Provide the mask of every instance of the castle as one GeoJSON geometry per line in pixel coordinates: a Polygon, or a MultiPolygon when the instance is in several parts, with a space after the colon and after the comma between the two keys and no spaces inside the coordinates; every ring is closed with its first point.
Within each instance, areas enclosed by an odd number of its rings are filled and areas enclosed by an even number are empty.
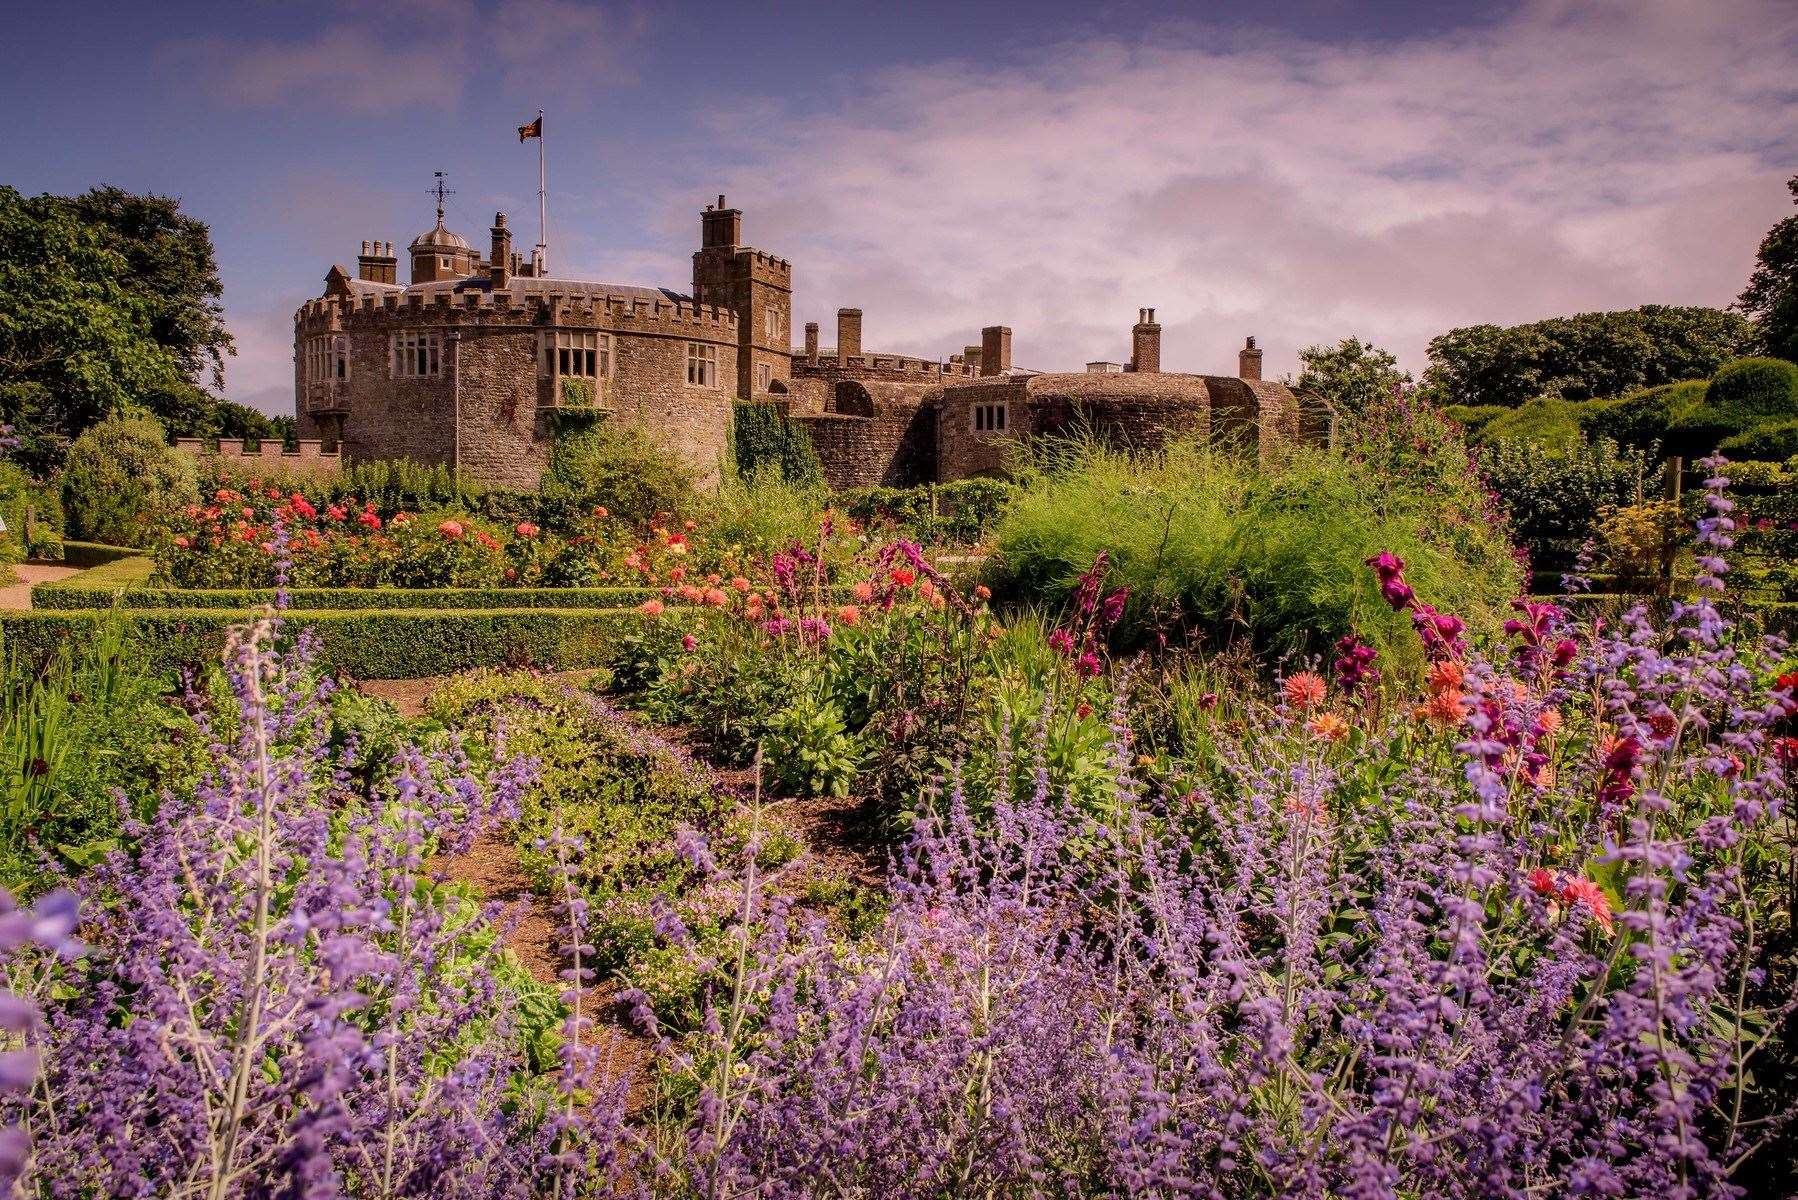
{"type": "Polygon", "coordinates": [[[807,324],[799,350],[791,340],[792,267],[787,260],[743,244],[743,214],[720,197],[703,211],[690,292],[554,277],[541,256],[517,253],[504,213],[495,215],[485,256],[445,226],[440,198],[436,224],[408,245],[410,283],[401,284],[392,242],[363,241],[355,274],[334,264],[322,294],[295,313],[295,391],[299,434],[315,458],[405,458],[453,465],[475,479],[500,486],[535,487],[564,416],[629,422],[715,480],[726,457],[736,401],[774,404],[809,433],[832,487],[945,481],[999,472],[1007,440],[1080,428],[1116,443],[1151,448],[1171,436],[1227,437],[1261,455],[1314,432],[1287,386],[1261,378],[1261,352],[1249,337],[1234,377],[1163,372],[1154,309],[1139,309],[1128,363],[1091,363],[1084,373],[1038,373],[1013,366],[1010,328],[987,326],[979,342],[937,361],[864,350],[861,309],[839,309],[834,347],[820,347],[818,324],[807,324]]]}

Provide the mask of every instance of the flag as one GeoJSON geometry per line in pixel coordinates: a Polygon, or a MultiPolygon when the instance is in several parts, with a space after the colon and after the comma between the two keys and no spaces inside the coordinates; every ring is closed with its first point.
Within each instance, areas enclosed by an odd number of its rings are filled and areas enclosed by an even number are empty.
{"type": "Polygon", "coordinates": [[[534,121],[526,125],[518,127],[519,142],[532,138],[542,138],[543,117],[540,112],[534,121]]]}

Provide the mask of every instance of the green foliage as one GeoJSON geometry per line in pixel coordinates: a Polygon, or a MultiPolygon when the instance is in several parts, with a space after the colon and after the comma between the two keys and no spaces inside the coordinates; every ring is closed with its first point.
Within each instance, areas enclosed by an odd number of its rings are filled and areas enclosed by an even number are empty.
{"type": "Polygon", "coordinates": [[[760,555],[783,549],[795,541],[810,545],[818,540],[821,511],[830,503],[829,494],[821,483],[797,481],[784,476],[772,463],[765,463],[751,475],[728,473],[714,494],[705,498],[704,521],[711,543],[760,555]]]}
{"type": "Polygon", "coordinates": [[[1742,317],[1720,310],[1696,307],[1645,306],[1636,310],[1586,313],[1506,328],[1484,325],[1455,329],[1432,340],[1423,384],[1441,404],[1517,406],[1532,398],[1548,396],[1575,401],[1620,396],[1636,389],[1709,376],[1724,362],[1740,354],[1751,342],[1753,329],[1742,317]]]}
{"type": "Polygon", "coordinates": [[[1511,412],[1510,408],[1498,405],[1451,405],[1443,408],[1443,413],[1462,427],[1465,436],[1471,441],[1477,442],[1482,440],[1483,432],[1492,421],[1511,412]]]}
{"type": "Polygon", "coordinates": [[[765,749],[768,768],[783,786],[799,795],[847,797],[854,782],[863,756],[855,738],[847,729],[842,714],[835,705],[810,691],[803,691],[771,717],[765,749]]]}
{"type": "Polygon", "coordinates": [[[1349,416],[1360,413],[1373,404],[1393,396],[1398,389],[1413,382],[1411,375],[1399,368],[1396,356],[1352,335],[1334,346],[1315,345],[1300,350],[1301,371],[1294,388],[1327,399],[1339,413],[1349,416]]]}
{"type": "Polygon", "coordinates": [[[116,843],[123,799],[125,811],[139,820],[152,814],[161,788],[193,782],[204,743],[191,719],[164,698],[140,646],[133,646],[122,621],[94,621],[83,638],[48,647],[26,645],[7,637],[0,653],[0,845],[0,887],[29,894],[48,886],[43,861],[74,871],[91,865],[116,843]]]}
{"type": "Polygon", "coordinates": [[[838,500],[853,519],[870,526],[881,524],[896,525],[906,537],[927,545],[971,545],[984,539],[994,529],[1018,488],[1014,482],[998,479],[971,479],[909,488],[861,488],[841,494],[838,500]]]}
{"type": "Polygon", "coordinates": [[[1580,408],[1581,422],[1588,435],[1594,439],[1608,438],[1625,447],[1646,451],[1665,446],[1676,419],[1702,407],[1706,381],[1689,380],[1639,390],[1615,399],[1589,402],[1580,408]]]}
{"type": "MultiPolygon", "coordinates": [[[[658,589],[646,587],[548,588],[444,588],[290,588],[286,596],[291,607],[310,610],[455,609],[589,609],[635,605],[658,594],[658,589]]],[[[80,609],[116,605],[133,609],[226,609],[249,610],[276,603],[275,588],[209,589],[146,586],[155,564],[145,557],[128,559],[33,588],[33,606],[42,609],[80,609]]]]}
{"type": "Polygon", "coordinates": [[[1584,439],[1580,422],[1582,406],[1566,400],[1545,397],[1529,400],[1486,423],[1478,440],[1485,444],[1514,440],[1527,441],[1537,445],[1565,451],[1580,445],[1584,439]]]}
{"type": "Polygon", "coordinates": [[[563,510],[568,519],[597,505],[605,505],[614,516],[629,520],[645,520],[660,512],[681,514],[699,508],[694,471],[676,455],[652,442],[646,433],[636,426],[622,426],[603,420],[586,426],[566,429],[557,438],[540,488],[546,510],[563,510]]]}
{"type": "Polygon", "coordinates": [[[1175,633],[1191,628],[1221,642],[1245,635],[1261,649],[1322,649],[1351,631],[1374,641],[1388,658],[1415,662],[1418,651],[1408,623],[1385,606],[1365,560],[1387,549],[1405,558],[1420,597],[1480,628],[1495,628],[1521,581],[1502,524],[1484,511],[1484,495],[1474,495],[1464,448],[1410,463],[1386,447],[1411,446],[1413,436],[1402,427],[1382,443],[1365,442],[1344,458],[1304,451],[1265,473],[1230,456],[1183,444],[1149,460],[1091,447],[1067,470],[1040,478],[1012,504],[998,532],[992,579],[1005,596],[1060,602],[1102,550],[1111,556],[1110,579],[1132,591],[1125,626],[1141,637],[1159,627],[1175,633]]]}
{"type": "Polygon", "coordinates": [[[203,376],[221,387],[223,357],[234,352],[219,303],[221,290],[207,226],[180,213],[177,200],[100,187],[79,197],[25,196],[0,186],[0,420],[15,424],[23,441],[21,460],[39,474],[59,464],[66,442],[105,416],[148,410],[175,434],[204,434],[215,426],[217,401],[198,386],[203,376]]]}
{"type": "Polygon", "coordinates": [[[809,434],[802,425],[785,416],[777,405],[768,403],[738,402],[733,407],[732,450],[738,474],[746,478],[757,477],[764,469],[773,468],[785,481],[803,485],[818,485],[823,483],[822,468],[809,434]]]}
{"type": "Polygon", "coordinates": [[[1771,462],[1783,462],[1798,455],[1798,418],[1784,421],[1771,421],[1760,424],[1744,433],[1734,435],[1724,440],[1718,447],[1721,453],[1733,460],[1753,460],[1771,462]]]}
{"type": "Polygon", "coordinates": [[[77,538],[129,546],[145,545],[158,515],[197,501],[196,478],[192,463],[167,445],[160,425],[151,418],[111,417],[84,431],[70,447],[62,478],[62,495],[67,531],[77,538]]]}
{"type": "Polygon", "coordinates": [[[1745,425],[1767,419],[1786,420],[1798,417],[1798,364],[1774,358],[1745,358],[1728,363],[1718,370],[1706,390],[1705,404],[1725,420],[1745,425]]]}
{"type": "Polygon", "coordinates": [[[576,377],[562,377],[560,381],[560,402],[563,406],[573,408],[592,408],[596,401],[596,388],[593,380],[576,377]]]}
{"type": "MultiPolygon", "coordinates": [[[[1755,332],[1758,348],[1767,354],[1790,360],[1798,360],[1798,215],[1781,219],[1767,234],[1758,249],[1756,266],[1746,287],[1737,300],[1737,306],[1755,320],[1755,332]]],[[[1798,175],[1788,181],[1788,188],[1798,203],[1798,175]]]]}
{"type": "Polygon", "coordinates": [[[1603,509],[1632,503],[1644,494],[1656,494],[1662,477],[1641,451],[1623,451],[1609,438],[1590,443],[1582,439],[1558,451],[1532,441],[1505,438],[1482,447],[1478,457],[1480,468],[1510,520],[1518,540],[1529,550],[1533,561],[1566,560],[1579,543],[1594,533],[1603,509]]]}
{"type": "MultiPolygon", "coordinates": [[[[617,638],[644,621],[635,609],[364,610],[359,612],[293,609],[283,614],[287,629],[312,628],[321,639],[320,665],[361,679],[415,678],[498,664],[585,667],[609,662],[617,638]]],[[[259,614],[231,609],[120,609],[115,612],[131,643],[141,647],[151,670],[167,675],[215,662],[223,650],[227,629],[259,614]]],[[[0,613],[0,633],[29,655],[47,656],[66,643],[79,644],[115,615],[113,611],[86,609],[0,613]]]]}

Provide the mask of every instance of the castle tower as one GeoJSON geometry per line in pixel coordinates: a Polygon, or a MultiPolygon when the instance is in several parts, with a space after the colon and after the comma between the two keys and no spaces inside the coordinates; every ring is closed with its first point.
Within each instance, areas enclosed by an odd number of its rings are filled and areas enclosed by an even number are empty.
{"type": "Polygon", "coordinates": [[[774,380],[785,381],[791,377],[791,266],[785,260],[742,244],[742,210],[727,206],[725,196],[719,194],[716,206],[708,206],[702,214],[701,248],[693,255],[693,296],[696,303],[729,308],[737,312],[739,340],[737,394],[745,398],[768,391],[774,380]]]}

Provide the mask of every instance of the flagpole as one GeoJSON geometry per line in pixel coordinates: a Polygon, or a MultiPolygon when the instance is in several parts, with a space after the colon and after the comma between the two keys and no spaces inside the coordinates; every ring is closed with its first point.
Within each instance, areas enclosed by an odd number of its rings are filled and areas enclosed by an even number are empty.
{"type": "Polygon", "coordinates": [[[539,184],[539,206],[540,228],[538,247],[540,264],[538,268],[546,274],[548,270],[547,261],[546,205],[546,165],[544,141],[542,130],[543,110],[538,110],[538,126],[540,179],[539,184]]]}

